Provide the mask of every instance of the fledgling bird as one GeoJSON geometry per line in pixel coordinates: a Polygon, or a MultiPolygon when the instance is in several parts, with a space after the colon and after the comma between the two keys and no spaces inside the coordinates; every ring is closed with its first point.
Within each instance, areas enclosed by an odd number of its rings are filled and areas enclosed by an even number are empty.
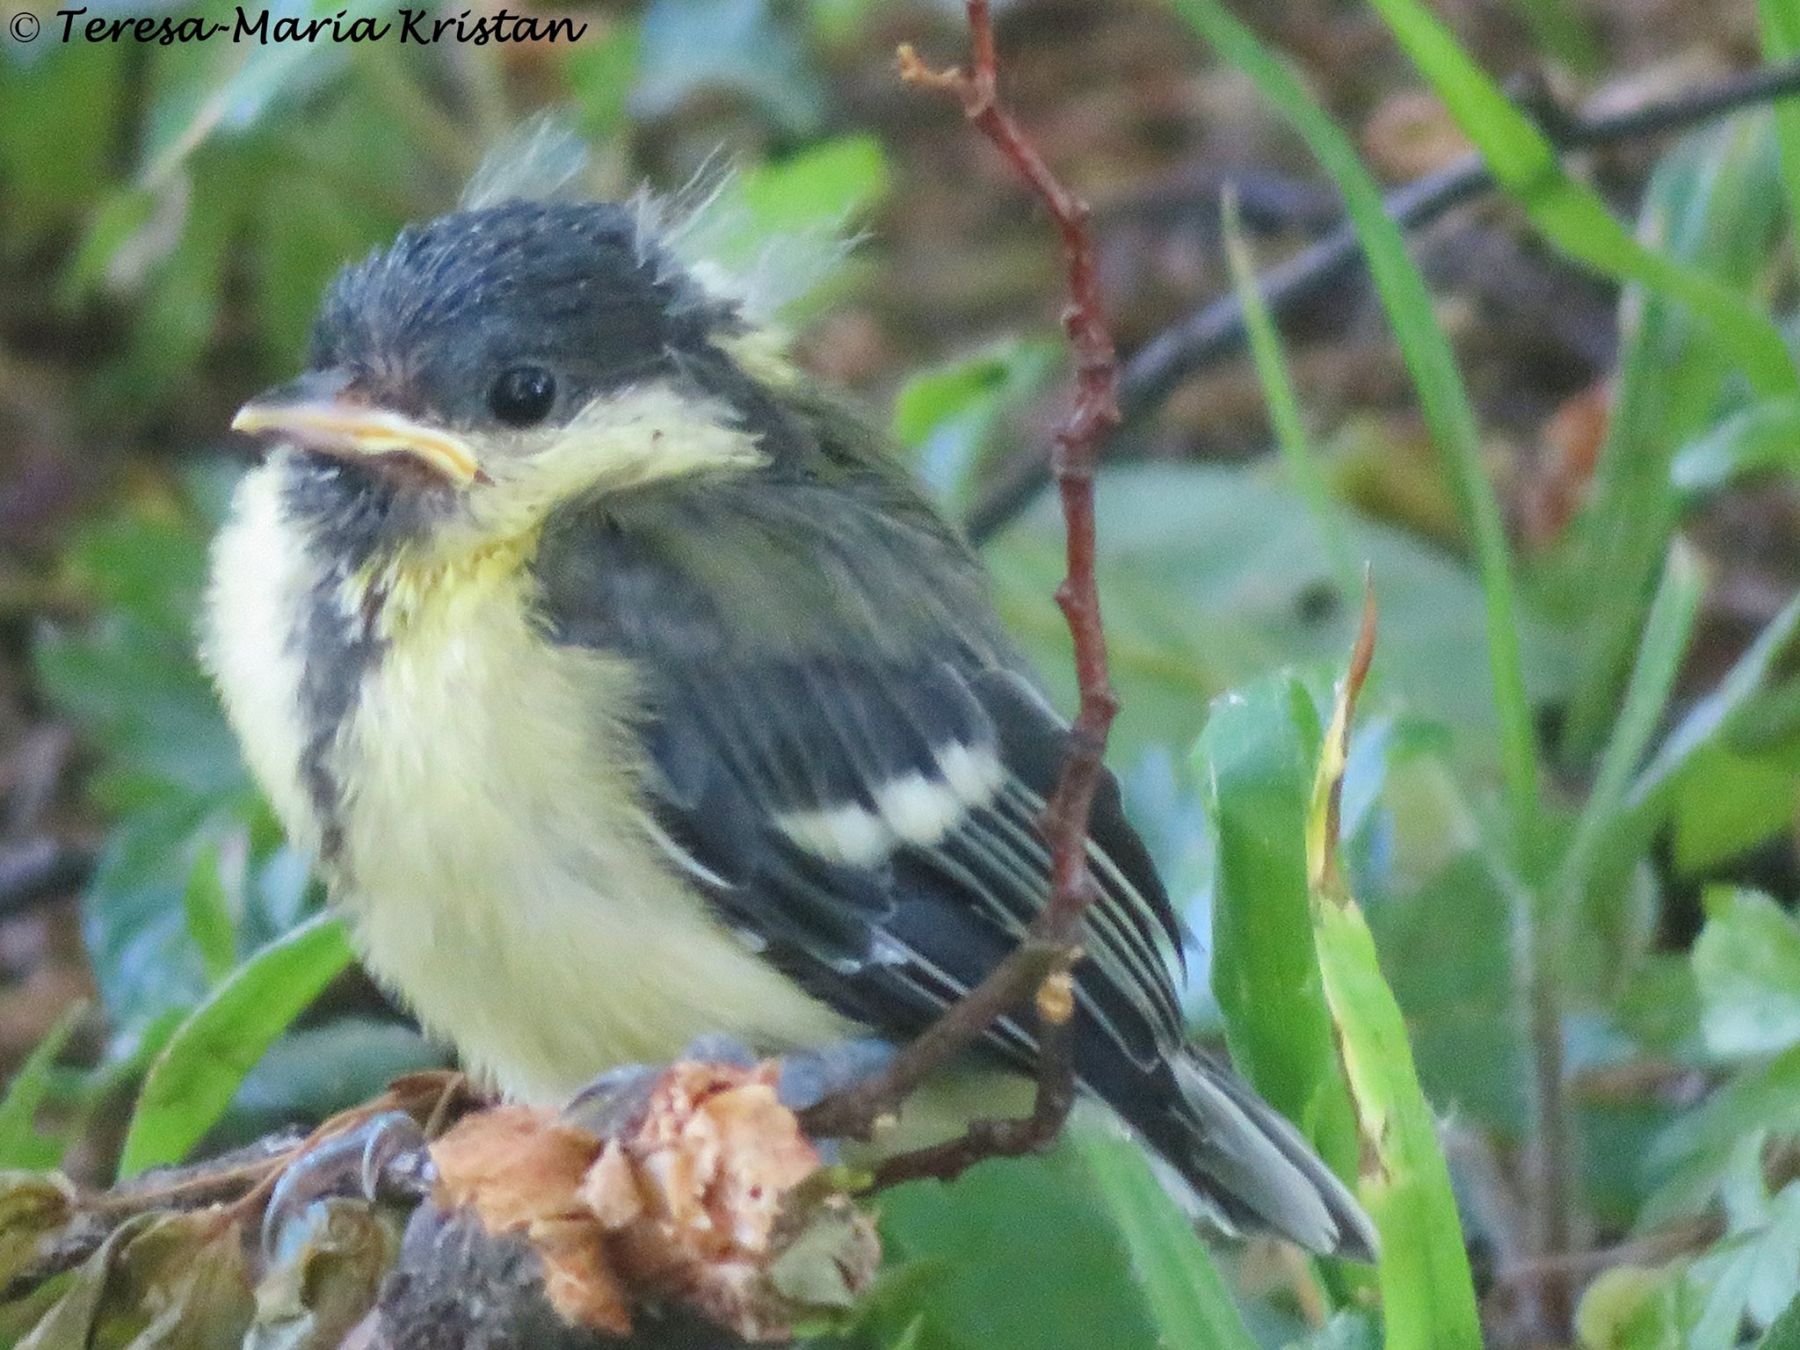
{"type": "MultiPolygon", "coordinates": [[[[233,426],[273,441],[266,459],[244,477],[215,550],[203,648],[249,762],[295,840],[312,850],[369,968],[476,1072],[516,1099],[559,1105],[609,1066],[666,1061],[699,1036],[723,1032],[768,1055],[861,1038],[904,1042],[1011,950],[1050,889],[1038,817],[1058,775],[1068,728],[1039,693],[992,611],[981,563],[915,484],[881,433],[795,368],[777,335],[713,268],[687,265],[655,217],[619,204],[509,200],[407,228],[389,248],[342,272],[326,295],[303,376],[244,405],[233,426]]],[[[1072,1042],[1082,1092],[1127,1122],[1197,1212],[1230,1231],[1272,1231],[1315,1251],[1369,1258],[1375,1234],[1357,1202],[1293,1129],[1231,1072],[1187,1048],[1177,988],[1181,935],[1168,898],[1109,778],[1095,801],[1089,858],[1102,895],[1088,918],[1072,1042]]],[[[1004,1093],[1032,1063],[1029,1026],[1006,1020],[947,1095],[1004,1093]]]]}

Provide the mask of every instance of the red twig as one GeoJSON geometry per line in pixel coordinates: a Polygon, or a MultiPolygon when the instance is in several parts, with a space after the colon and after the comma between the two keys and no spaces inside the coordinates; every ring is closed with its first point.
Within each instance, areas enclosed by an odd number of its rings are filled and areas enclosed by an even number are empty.
{"type": "Polygon", "coordinates": [[[1095,572],[1096,543],[1093,477],[1100,442],[1118,422],[1116,354],[1101,302],[1087,204],[1059,182],[998,96],[995,36],[988,0],[967,0],[972,50],[971,70],[932,70],[906,45],[898,51],[902,79],[956,96],[969,120],[987,137],[1044,205],[1061,235],[1070,299],[1062,320],[1076,360],[1076,398],[1055,436],[1053,464],[1066,526],[1066,576],[1056,595],[1072,635],[1080,698],[1065,764],[1041,822],[1051,853],[1051,889],[1046,903],[1020,947],[898,1055],[886,1073],[813,1109],[806,1124],[816,1134],[865,1134],[927,1076],[1034,995],[1039,1031],[1037,1094],[1032,1114],[1020,1120],[978,1121],[966,1134],[946,1144],[893,1158],[877,1172],[879,1185],[920,1176],[951,1177],[983,1158],[1034,1150],[1056,1136],[1074,1099],[1074,1086],[1067,1030],[1075,1004],[1070,969],[1078,957],[1082,920],[1097,893],[1088,866],[1086,842],[1090,815],[1117,701],[1111,687],[1095,572]]]}

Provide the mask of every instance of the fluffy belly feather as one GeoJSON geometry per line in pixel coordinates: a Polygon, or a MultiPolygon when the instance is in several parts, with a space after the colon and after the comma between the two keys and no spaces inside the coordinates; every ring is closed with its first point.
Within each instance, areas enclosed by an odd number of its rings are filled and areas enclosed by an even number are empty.
{"type": "MultiPolygon", "coordinates": [[[[725,1031],[767,1050],[823,1043],[855,1030],[766,964],[715,920],[653,842],[635,794],[635,741],[621,719],[631,709],[631,671],[615,658],[549,645],[527,620],[520,590],[528,582],[516,558],[493,558],[454,576],[395,575],[386,579],[385,644],[367,670],[326,758],[336,790],[337,856],[329,868],[332,898],[351,918],[367,967],[413,1009],[427,1029],[453,1042],[467,1067],[520,1099],[558,1102],[608,1066],[668,1059],[699,1034],[725,1031]]],[[[297,838],[316,842],[322,830],[303,789],[297,707],[278,693],[296,686],[303,607],[315,590],[274,564],[248,565],[266,551],[293,557],[294,529],[248,485],[216,557],[234,576],[216,579],[207,650],[251,763],[297,838]],[[288,643],[269,646],[280,613],[290,616],[288,643]]]]}

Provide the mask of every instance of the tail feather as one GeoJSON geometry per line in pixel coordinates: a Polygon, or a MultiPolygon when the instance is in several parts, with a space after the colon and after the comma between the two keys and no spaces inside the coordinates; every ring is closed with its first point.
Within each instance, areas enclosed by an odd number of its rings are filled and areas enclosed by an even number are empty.
{"type": "Polygon", "coordinates": [[[1185,1104],[1188,1145],[1184,1155],[1169,1159],[1210,1209],[1239,1231],[1271,1231],[1317,1253],[1373,1262],[1379,1245],[1376,1230],[1354,1195],[1317,1156],[1298,1130],[1228,1068],[1189,1054],[1174,1063],[1175,1074],[1185,1104]]]}

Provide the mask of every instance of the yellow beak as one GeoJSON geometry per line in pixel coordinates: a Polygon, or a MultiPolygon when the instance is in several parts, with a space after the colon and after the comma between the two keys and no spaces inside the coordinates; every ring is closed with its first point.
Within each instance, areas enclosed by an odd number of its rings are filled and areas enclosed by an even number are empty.
{"type": "Polygon", "coordinates": [[[474,452],[464,439],[393,412],[341,398],[342,379],[315,373],[252,400],[239,410],[230,425],[235,432],[275,435],[302,448],[343,458],[409,455],[459,488],[487,479],[474,452]]]}

